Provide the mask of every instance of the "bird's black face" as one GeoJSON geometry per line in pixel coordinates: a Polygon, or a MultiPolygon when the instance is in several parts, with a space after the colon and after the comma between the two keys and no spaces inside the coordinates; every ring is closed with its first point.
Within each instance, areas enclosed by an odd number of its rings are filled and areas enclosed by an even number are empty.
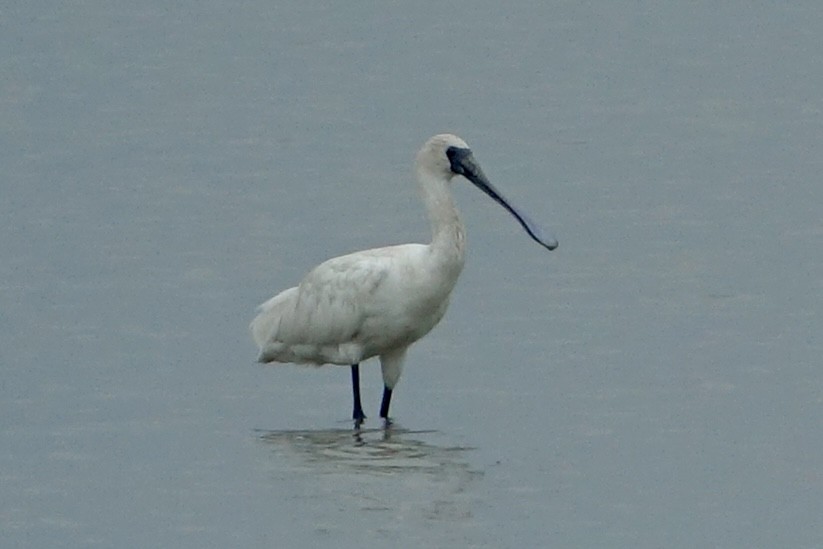
{"type": "Polygon", "coordinates": [[[450,163],[450,168],[453,173],[458,175],[462,175],[467,177],[474,172],[478,171],[479,167],[474,159],[470,149],[452,146],[447,148],[446,153],[450,163]]]}
{"type": "Polygon", "coordinates": [[[450,164],[450,169],[454,174],[463,176],[501,205],[515,217],[531,238],[549,250],[555,249],[558,245],[554,238],[544,236],[541,228],[537,225],[522,211],[512,205],[488,180],[479,165],[475,160],[470,149],[453,146],[447,148],[446,154],[450,164]]]}

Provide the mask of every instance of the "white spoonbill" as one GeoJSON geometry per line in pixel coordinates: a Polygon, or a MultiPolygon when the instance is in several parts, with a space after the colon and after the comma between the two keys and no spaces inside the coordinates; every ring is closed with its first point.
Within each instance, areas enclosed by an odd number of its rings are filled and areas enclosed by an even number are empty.
{"type": "Polygon", "coordinates": [[[416,156],[415,170],[432,229],[431,244],[405,244],[361,251],[327,260],[309,272],[298,286],[283,291],[261,305],[250,327],[260,351],[258,361],[262,363],[278,362],[320,365],[333,364],[350,366],[353,392],[353,418],[358,427],[366,417],[360,405],[359,362],[379,355],[384,385],[380,415],[389,424],[388,414],[392,392],[399,379],[408,347],[429,332],[442,318],[447,308],[450,294],[464,265],[465,251],[465,229],[451,196],[449,185],[455,176],[463,176],[508,210],[535,241],[551,251],[559,245],[555,239],[542,236],[539,228],[522,212],[505,199],[489,182],[464,141],[455,135],[441,134],[430,138],[416,156]]]}

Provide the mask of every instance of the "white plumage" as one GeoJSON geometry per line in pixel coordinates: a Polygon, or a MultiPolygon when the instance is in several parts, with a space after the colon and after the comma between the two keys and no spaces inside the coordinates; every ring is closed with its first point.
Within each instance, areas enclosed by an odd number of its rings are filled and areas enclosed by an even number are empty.
{"type": "Polygon", "coordinates": [[[254,339],[260,349],[259,362],[289,362],[305,364],[338,364],[351,366],[354,398],[354,417],[358,426],[365,417],[360,403],[358,363],[371,357],[380,356],[384,387],[381,416],[387,420],[391,394],[400,376],[407,347],[430,331],[442,318],[448,305],[450,294],[464,265],[465,251],[464,227],[451,196],[449,185],[454,175],[463,175],[510,211],[533,238],[549,250],[558,246],[555,240],[542,237],[536,225],[507,201],[492,187],[475,161],[466,143],[456,135],[442,134],[429,139],[417,155],[415,169],[423,200],[429,215],[433,235],[431,244],[409,244],[366,250],[331,259],[321,264],[308,273],[298,286],[283,291],[261,305],[251,327],[254,339]]]}

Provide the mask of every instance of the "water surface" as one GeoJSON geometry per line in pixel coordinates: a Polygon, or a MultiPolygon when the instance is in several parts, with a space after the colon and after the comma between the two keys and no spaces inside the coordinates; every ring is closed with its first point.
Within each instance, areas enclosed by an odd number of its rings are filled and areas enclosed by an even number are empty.
{"type": "MultiPolygon", "coordinates": [[[[823,132],[823,13],[813,3],[787,6],[536,3],[502,7],[492,3],[366,4],[334,10],[312,1],[289,5],[254,1],[171,6],[155,2],[25,3],[3,11],[0,122],[2,178],[0,261],[0,535],[8,547],[447,547],[818,547],[823,545],[821,460],[823,240],[820,136],[823,132]],[[427,137],[445,130],[464,136],[493,183],[559,237],[560,248],[550,254],[529,240],[507,213],[465,184],[454,189],[470,234],[468,263],[443,324],[412,349],[392,406],[398,425],[387,434],[373,418],[358,437],[349,428],[350,394],[348,370],[258,366],[247,327],[255,306],[328,257],[371,246],[424,240],[427,227],[410,175],[414,152],[427,137]]],[[[369,362],[363,369],[364,407],[376,419],[381,389],[378,368],[369,362]]]]}

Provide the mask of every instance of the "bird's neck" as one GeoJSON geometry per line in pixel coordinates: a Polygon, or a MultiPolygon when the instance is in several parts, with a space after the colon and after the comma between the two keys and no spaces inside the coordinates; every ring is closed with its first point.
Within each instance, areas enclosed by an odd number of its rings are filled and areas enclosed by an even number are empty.
{"type": "Polygon", "coordinates": [[[418,175],[421,192],[429,217],[432,233],[432,241],[429,247],[432,253],[432,258],[442,267],[455,270],[458,274],[463,267],[465,256],[465,228],[456,207],[449,188],[449,183],[441,178],[432,175],[423,170],[419,170],[418,175]]]}

